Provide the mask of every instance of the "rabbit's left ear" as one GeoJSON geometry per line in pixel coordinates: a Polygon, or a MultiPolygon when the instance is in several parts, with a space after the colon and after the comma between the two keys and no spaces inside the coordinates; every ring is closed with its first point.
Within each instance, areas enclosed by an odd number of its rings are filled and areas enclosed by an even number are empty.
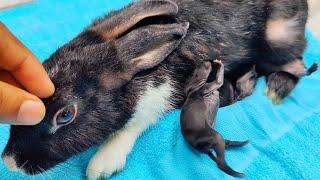
{"type": "Polygon", "coordinates": [[[174,50],[175,50],[187,33],[189,26],[189,22],[184,23],[164,24],[155,25],[151,25],[139,28],[132,31],[120,38],[114,41],[114,43],[117,53],[117,62],[120,68],[115,68],[107,70],[102,74],[102,85],[106,88],[114,88],[120,86],[125,83],[131,80],[135,74],[144,70],[150,69],[158,65],[174,50]]]}
{"type": "Polygon", "coordinates": [[[103,36],[104,38],[109,40],[118,38],[131,28],[144,19],[151,17],[160,16],[173,16],[177,14],[178,10],[178,6],[173,2],[169,0],[142,0],[142,1],[134,3],[119,11],[114,12],[110,14],[105,18],[100,19],[95,21],[89,30],[94,31],[103,36]]]}

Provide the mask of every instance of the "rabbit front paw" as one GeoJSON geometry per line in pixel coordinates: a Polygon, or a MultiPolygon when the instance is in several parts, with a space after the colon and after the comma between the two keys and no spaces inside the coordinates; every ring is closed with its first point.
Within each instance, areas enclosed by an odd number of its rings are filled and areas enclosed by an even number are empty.
{"type": "Polygon", "coordinates": [[[121,154],[117,151],[109,149],[108,153],[101,157],[101,154],[97,153],[91,160],[87,168],[87,179],[90,180],[104,179],[108,178],[113,174],[120,171],[124,168],[126,161],[126,155],[121,154]]]}

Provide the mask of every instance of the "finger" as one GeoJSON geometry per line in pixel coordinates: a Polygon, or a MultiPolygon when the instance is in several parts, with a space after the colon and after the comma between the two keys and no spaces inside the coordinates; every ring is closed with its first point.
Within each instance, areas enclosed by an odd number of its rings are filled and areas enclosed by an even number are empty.
{"type": "Polygon", "coordinates": [[[44,118],[45,114],[45,107],[39,98],[23,90],[9,84],[0,81],[0,123],[7,123],[17,125],[33,125],[38,123],[44,118]]]}
{"type": "Polygon", "coordinates": [[[7,71],[3,70],[0,70],[0,81],[5,82],[9,84],[13,85],[19,88],[23,89],[23,88],[19,82],[7,71]]]}
{"type": "Polygon", "coordinates": [[[5,70],[9,71],[29,92],[43,98],[51,96],[54,92],[54,86],[42,65],[39,61],[19,40],[13,36],[7,28],[0,22],[0,67],[5,70]]]}

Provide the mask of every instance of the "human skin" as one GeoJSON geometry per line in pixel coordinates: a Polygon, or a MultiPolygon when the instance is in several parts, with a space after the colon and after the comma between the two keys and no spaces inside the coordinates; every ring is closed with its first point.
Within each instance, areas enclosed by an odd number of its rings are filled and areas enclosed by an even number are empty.
{"type": "Polygon", "coordinates": [[[49,97],[53,94],[55,90],[54,86],[42,65],[32,52],[25,47],[8,29],[4,24],[0,22],[0,123],[6,123],[16,125],[33,125],[39,123],[45,115],[45,107],[39,98],[44,98],[49,97]]]}

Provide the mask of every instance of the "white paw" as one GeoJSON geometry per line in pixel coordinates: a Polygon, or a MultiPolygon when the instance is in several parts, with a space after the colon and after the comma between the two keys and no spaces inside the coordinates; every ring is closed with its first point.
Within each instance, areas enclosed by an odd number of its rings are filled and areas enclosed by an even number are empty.
{"type": "Polygon", "coordinates": [[[124,168],[126,161],[126,154],[122,154],[121,152],[115,152],[107,151],[107,153],[102,156],[98,152],[91,160],[87,168],[87,172],[86,172],[88,180],[95,180],[101,178],[108,178],[115,173],[120,171],[124,168]]]}

